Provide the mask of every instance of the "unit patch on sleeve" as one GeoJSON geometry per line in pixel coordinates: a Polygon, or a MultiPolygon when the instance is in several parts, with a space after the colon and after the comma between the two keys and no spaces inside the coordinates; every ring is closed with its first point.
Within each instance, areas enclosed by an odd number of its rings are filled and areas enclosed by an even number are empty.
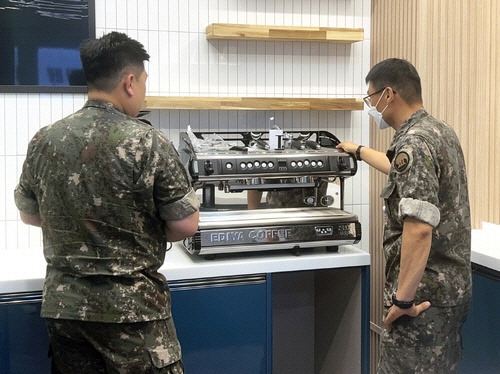
{"type": "Polygon", "coordinates": [[[403,150],[398,153],[395,158],[394,163],[395,170],[399,173],[403,173],[409,170],[413,160],[411,155],[412,154],[408,152],[403,150]]]}

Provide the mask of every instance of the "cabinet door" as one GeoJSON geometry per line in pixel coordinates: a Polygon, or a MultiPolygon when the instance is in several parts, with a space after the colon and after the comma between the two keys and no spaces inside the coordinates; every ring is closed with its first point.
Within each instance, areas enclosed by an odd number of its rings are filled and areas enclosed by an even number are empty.
{"type": "Polygon", "coordinates": [[[263,274],[262,276],[222,278],[215,278],[170,284],[172,295],[172,313],[181,345],[186,373],[195,374],[254,374],[271,372],[270,357],[271,322],[268,313],[270,303],[266,278],[263,274]]]}
{"type": "Polygon", "coordinates": [[[41,298],[41,293],[33,294],[0,295],[0,374],[14,374],[35,373],[39,374],[50,373],[50,360],[47,355],[49,343],[49,340],[44,319],[40,318],[41,298]]]}
{"type": "Polygon", "coordinates": [[[474,265],[473,268],[473,295],[470,309],[468,317],[463,329],[463,340],[465,352],[465,356],[460,365],[459,372],[465,374],[471,373],[486,374],[500,374],[500,315],[498,312],[500,309],[500,273],[496,272],[474,265]]]}

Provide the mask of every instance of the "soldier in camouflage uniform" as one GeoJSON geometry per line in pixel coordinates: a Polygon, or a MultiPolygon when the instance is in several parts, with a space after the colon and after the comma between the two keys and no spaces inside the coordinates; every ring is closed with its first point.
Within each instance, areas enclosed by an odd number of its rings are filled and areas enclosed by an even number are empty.
{"type": "Polygon", "coordinates": [[[164,260],[167,241],[177,241],[194,234],[198,225],[199,203],[173,146],[159,130],[135,118],[144,102],[147,76],[143,63],[150,58],[141,44],[121,33],[113,32],[98,39],[88,40],[81,45],[80,52],[89,88],[88,101],[81,110],[40,130],[30,142],[20,181],[15,191],[15,200],[24,223],[41,226],[47,267],[41,314],[47,321],[52,359],[53,373],[183,373],[180,348],[171,314],[170,293],[166,280],[158,271],[164,260]]]}
{"type": "Polygon", "coordinates": [[[386,261],[386,279],[384,297],[386,312],[378,373],[436,373],[445,374],[456,373],[462,356],[461,329],[467,315],[471,291],[471,224],[464,156],[457,136],[450,126],[434,118],[423,109],[419,75],[408,61],[397,59],[387,59],[374,66],[365,79],[369,85],[367,103],[374,118],[382,129],[385,123],[397,130],[387,154],[351,143],[341,143],[339,147],[357,156],[382,171],[388,173],[388,180],[381,194],[385,201],[386,218],[383,243],[386,261]]]}

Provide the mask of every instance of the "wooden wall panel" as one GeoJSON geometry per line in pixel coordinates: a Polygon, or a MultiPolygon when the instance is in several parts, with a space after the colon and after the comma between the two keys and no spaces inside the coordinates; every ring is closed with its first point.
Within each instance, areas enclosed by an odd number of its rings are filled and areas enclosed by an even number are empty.
{"type": "MultiPolygon", "coordinates": [[[[472,214],[473,228],[480,228],[482,220],[500,224],[500,110],[496,98],[500,90],[500,22],[500,6],[497,0],[445,0],[435,1],[413,0],[404,1],[372,0],[371,65],[390,57],[406,58],[415,65],[422,79],[424,106],[432,115],[449,123],[456,131],[462,144],[467,164],[472,214]]],[[[378,358],[378,329],[381,325],[383,310],[381,302],[384,276],[381,243],[383,224],[380,208],[383,201],[378,197],[386,177],[375,171],[371,171],[370,211],[372,270],[372,306],[371,310],[372,330],[372,373],[378,358]]],[[[372,125],[370,136],[372,148],[386,150],[394,133],[390,129],[382,132],[372,125]]]]}

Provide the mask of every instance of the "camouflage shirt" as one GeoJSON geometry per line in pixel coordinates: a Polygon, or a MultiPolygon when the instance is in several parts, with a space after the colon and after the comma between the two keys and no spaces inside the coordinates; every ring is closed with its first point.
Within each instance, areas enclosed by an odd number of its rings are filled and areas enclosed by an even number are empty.
{"type": "Polygon", "coordinates": [[[165,220],[180,220],[195,212],[200,205],[174,147],[160,131],[147,124],[126,115],[109,102],[90,99],[81,110],[39,131],[30,142],[20,181],[15,191],[15,199],[18,209],[29,214],[40,214],[45,258],[48,264],[43,294],[42,317],[105,322],[132,322],[164,319],[170,317],[170,294],[165,278],[157,271],[163,263],[166,249],[165,220]]]}
{"type": "Polygon", "coordinates": [[[404,217],[412,217],[425,222],[433,226],[432,241],[429,258],[415,297],[416,303],[428,300],[434,306],[450,306],[459,305],[468,300],[471,294],[471,221],[464,156],[457,136],[451,127],[429,115],[425,110],[421,109],[412,115],[396,132],[388,153],[392,163],[387,182],[381,194],[385,200],[386,218],[383,243],[386,260],[386,282],[384,299],[387,306],[391,305],[391,295],[398,287],[403,223],[404,217]]]}

